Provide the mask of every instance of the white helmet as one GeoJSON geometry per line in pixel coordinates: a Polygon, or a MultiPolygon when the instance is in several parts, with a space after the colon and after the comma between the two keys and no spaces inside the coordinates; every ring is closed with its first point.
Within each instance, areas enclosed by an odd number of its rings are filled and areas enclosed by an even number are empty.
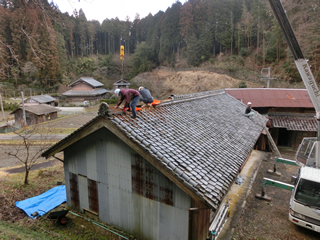
{"type": "Polygon", "coordinates": [[[246,104],[250,105],[253,103],[249,102],[246,104]]]}
{"type": "Polygon", "coordinates": [[[139,90],[139,91],[143,89],[145,87],[140,86],[138,90],[139,90]]]}
{"type": "Polygon", "coordinates": [[[114,93],[118,96],[119,95],[120,89],[115,89],[114,93]]]}

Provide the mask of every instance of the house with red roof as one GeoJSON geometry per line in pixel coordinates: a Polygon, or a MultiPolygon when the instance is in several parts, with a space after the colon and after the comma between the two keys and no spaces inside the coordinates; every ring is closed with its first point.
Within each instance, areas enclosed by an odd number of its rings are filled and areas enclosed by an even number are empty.
{"type": "Polygon", "coordinates": [[[317,133],[317,121],[315,117],[315,110],[308,93],[307,89],[297,89],[275,88],[235,88],[233,89],[225,89],[226,93],[227,93],[243,103],[251,102],[253,109],[270,119],[270,132],[277,146],[290,147],[294,150],[296,150],[304,137],[315,137],[317,133]]]}

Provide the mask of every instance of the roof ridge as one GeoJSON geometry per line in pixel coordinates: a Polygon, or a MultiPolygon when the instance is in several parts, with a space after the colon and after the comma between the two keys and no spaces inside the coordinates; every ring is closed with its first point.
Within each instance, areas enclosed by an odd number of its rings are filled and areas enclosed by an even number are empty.
{"type": "Polygon", "coordinates": [[[169,101],[161,102],[160,104],[155,106],[156,107],[165,106],[179,103],[184,102],[192,101],[194,100],[201,99],[225,93],[225,90],[223,89],[219,89],[221,90],[215,90],[203,92],[193,93],[194,94],[176,95],[172,95],[169,97],[173,100],[169,101]]]}

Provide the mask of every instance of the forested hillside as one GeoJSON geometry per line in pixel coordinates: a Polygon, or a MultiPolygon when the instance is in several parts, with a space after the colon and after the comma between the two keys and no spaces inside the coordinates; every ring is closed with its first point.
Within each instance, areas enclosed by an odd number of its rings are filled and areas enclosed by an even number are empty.
{"type": "MultiPolygon", "coordinates": [[[[77,77],[83,75],[92,76],[99,80],[112,79],[118,79],[121,75],[119,55],[120,44],[125,46],[125,79],[129,80],[140,73],[149,71],[158,66],[177,67],[200,67],[205,61],[214,65],[221,54],[233,57],[237,64],[259,71],[262,67],[272,67],[273,75],[290,82],[300,81],[300,77],[296,69],[282,33],[270,9],[268,1],[264,0],[189,0],[183,4],[177,1],[164,12],[160,11],[156,14],[140,19],[138,14],[133,20],[105,19],[101,24],[97,21],[87,21],[84,8],[78,12],[74,11],[70,17],[67,13],[62,13],[59,8],[46,0],[0,0],[0,77],[6,84],[14,87],[26,85],[48,92],[56,92],[60,85],[67,85],[77,77]],[[250,64],[245,65],[246,60],[250,58],[250,64]]],[[[283,0],[283,4],[305,56],[309,61],[318,82],[320,78],[320,14],[318,0],[283,0]]]]}

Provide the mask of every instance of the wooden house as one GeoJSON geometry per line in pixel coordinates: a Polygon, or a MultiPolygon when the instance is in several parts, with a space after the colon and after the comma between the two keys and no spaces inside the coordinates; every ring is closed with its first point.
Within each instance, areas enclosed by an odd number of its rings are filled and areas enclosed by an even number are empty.
{"type": "Polygon", "coordinates": [[[23,101],[25,105],[29,105],[46,104],[52,106],[54,106],[57,99],[52,97],[51,96],[46,94],[47,95],[43,95],[31,96],[23,101]]]}
{"type": "Polygon", "coordinates": [[[82,77],[77,80],[68,86],[72,88],[61,95],[65,96],[66,100],[73,102],[95,101],[101,99],[105,98],[106,93],[108,92],[107,90],[103,88],[104,85],[98,81],[90,77],[82,77]]]}
{"type": "MultiPolygon", "coordinates": [[[[58,118],[58,111],[61,111],[56,108],[45,104],[39,104],[35,105],[29,105],[25,106],[25,112],[27,125],[31,125],[41,123],[46,121],[53,120],[58,118]]],[[[15,110],[11,113],[9,114],[13,114],[15,119],[15,125],[16,127],[20,127],[24,126],[23,113],[23,107],[21,106],[15,110]]]]}
{"type": "Polygon", "coordinates": [[[142,239],[190,239],[205,240],[209,233],[209,227],[225,197],[256,143],[264,127],[257,113],[251,119],[244,116],[245,105],[224,92],[224,90],[177,96],[156,106],[137,113],[137,118],[133,119],[123,113],[111,111],[105,103],[101,104],[98,116],[45,151],[42,155],[47,158],[63,151],[65,178],[68,205],[97,215],[100,220],[106,223],[142,239]]]}
{"type": "Polygon", "coordinates": [[[116,86],[116,88],[129,88],[130,84],[130,83],[122,79],[120,80],[119,80],[112,85],[116,86]]]}
{"type": "Polygon", "coordinates": [[[308,93],[307,89],[257,88],[240,88],[236,89],[225,89],[226,92],[240,101],[246,104],[250,101],[252,104],[252,108],[270,119],[270,132],[277,146],[289,147],[296,150],[304,137],[315,137],[317,133],[317,121],[315,117],[316,113],[308,93]]]}

